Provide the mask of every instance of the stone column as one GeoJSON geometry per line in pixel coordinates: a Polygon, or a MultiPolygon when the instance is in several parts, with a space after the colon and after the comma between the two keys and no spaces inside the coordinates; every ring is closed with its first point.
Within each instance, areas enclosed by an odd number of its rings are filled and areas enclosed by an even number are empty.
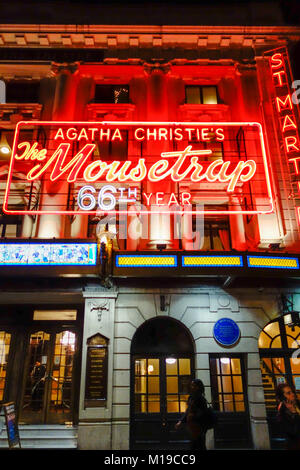
{"type": "MultiPolygon", "coordinates": [[[[147,110],[147,121],[168,121],[169,116],[168,109],[169,102],[168,99],[168,77],[170,69],[170,64],[153,63],[151,64],[145,64],[145,72],[147,76],[146,80],[147,88],[146,102],[147,110]]],[[[165,244],[167,248],[172,247],[171,217],[169,213],[163,214],[155,214],[153,213],[149,215],[149,224],[150,230],[148,246],[153,249],[156,249],[157,244],[165,244]]],[[[167,194],[172,192],[173,188],[173,184],[168,181],[150,182],[149,180],[146,185],[146,192],[155,194],[157,193],[166,194],[161,198],[160,205],[156,206],[154,200],[152,203],[152,210],[168,210],[168,199],[167,194]]],[[[147,153],[153,162],[160,158],[161,152],[170,150],[168,142],[164,141],[153,141],[147,142],[147,153]]]]}
{"type": "MultiPolygon", "coordinates": [[[[52,112],[52,121],[70,121],[74,120],[76,105],[76,96],[78,80],[77,64],[53,64],[52,68],[52,72],[56,79],[55,91],[52,112]]],[[[47,211],[51,210],[55,211],[59,208],[65,208],[67,204],[68,190],[68,184],[65,182],[55,182],[45,181],[43,185],[40,209],[41,211],[45,205],[47,211]]],[[[40,216],[38,226],[37,238],[63,238],[65,234],[64,225],[65,217],[57,214],[49,214],[45,213],[40,216]]],[[[49,143],[51,150],[51,140],[49,143]]]]}
{"type": "Polygon", "coordinates": [[[78,441],[78,448],[88,450],[107,450],[112,448],[112,410],[113,388],[113,367],[114,345],[114,329],[115,301],[118,293],[113,289],[109,290],[100,287],[87,289],[83,294],[85,301],[85,308],[84,325],[82,349],[82,363],[79,410],[78,441]],[[108,339],[108,365],[107,388],[107,398],[106,405],[102,407],[85,407],[86,367],[87,361],[87,340],[97,334],[100,334],[108,339]]]}

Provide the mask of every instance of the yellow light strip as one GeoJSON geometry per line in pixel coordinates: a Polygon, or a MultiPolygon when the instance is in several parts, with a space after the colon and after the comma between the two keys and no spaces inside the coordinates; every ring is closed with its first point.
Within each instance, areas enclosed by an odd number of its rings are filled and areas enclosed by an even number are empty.
{"type": "Polygon", "coordinates": [[[158,256],[138,255],[134,255],[130,256],[126,255],[122,256],[123,255],[118,255],[116,259],[116,266],[119,267],[173,267],[177,266],[177,257],[173,255],[174,256],[158,256]]]}
{"type": "Polygon", "coordinates": [[[288,258],[266,257],[254,257],[248,256],[248,263],[249,267],[259,267],[276,268],[280,268],[299,269],[299,266],[297,258],[288,258]]]}
{"type": "Polygon", "coordinates": [[[222,267],[223,266],[243,266],[242,257],[238,256],[183,256],[183,266],[218,266],[222,267]]]}
{"type": "Polygon", "coordinates": [[[182,265],[185,266],[239,266],[243,266],[242,256],[183,256],[183,261],[182,265]]]}

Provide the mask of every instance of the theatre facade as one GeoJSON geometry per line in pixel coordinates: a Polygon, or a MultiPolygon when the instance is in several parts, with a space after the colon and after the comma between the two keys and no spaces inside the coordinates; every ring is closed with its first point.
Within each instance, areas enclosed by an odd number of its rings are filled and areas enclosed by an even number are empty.
{"type": "MultiPolygon", "coordinates": [[[[300,39],[299,27],[222,27],[122,26],[0,25],[0,231],[0,403],[15,402],[23,447],[73,447],[80,449],[189,449],[189,438],[185,428],[175,431],[174,426],[185,409],[192,377],[203,380],[206,397],[218,414],[218,426],[207,433],[207,448],[276,449],[284,446],[284,436],[276,421],[275,387],[284,380],[294,386],[300,398],[299,320],[300,300],[300,243],[299,110],[297,86],[290,59],[300,39]]],[[[1,428],[0,447],[7,446],[5,428],[1,428]]]]}

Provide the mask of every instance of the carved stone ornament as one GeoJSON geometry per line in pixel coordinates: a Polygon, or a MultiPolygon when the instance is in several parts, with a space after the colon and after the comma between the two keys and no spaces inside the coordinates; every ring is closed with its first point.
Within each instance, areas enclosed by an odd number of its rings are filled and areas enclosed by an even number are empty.
{"type": "Polygon", "coordinates": [[[170,70],[171,64],[168,62],[161,62],[157,60],[158,61],[154,61],[151,63],[144,63],[144,69],[146,73],[150,75],[151,73],[156,72],[168,73],[170,70]]]}
{"type": "Polygon", "coordinates": [[[109,304],[107,300],[99,304],[94,301],[89,302],[89,307],[91,312],[95,311],[98,317],[98,322],[101,322],[102,318],[102,315],[103,311],[109,311],[109,304]]]}
{"type": "Polygon", "coordinates": [[[58,75],[61,73],[68,73],[73,74],[78,71],[78,67],[79,63],[78,62],[70,63],[58,63],[52,62],[51,67],[51,71],[52,75],[58,75]]]}

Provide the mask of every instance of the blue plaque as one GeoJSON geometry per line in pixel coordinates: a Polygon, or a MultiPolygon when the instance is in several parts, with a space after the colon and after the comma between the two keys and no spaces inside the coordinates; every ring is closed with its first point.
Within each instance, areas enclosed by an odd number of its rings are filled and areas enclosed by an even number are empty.
{"type": "Polygon", "coordinates": [[[229,318],[222,318],[216,322],[213,329],[213,333],[215,340],[219,343],[224,346],[232,346],[239,340],[240,336],[240,330],[236,322],[229,318]]]}

